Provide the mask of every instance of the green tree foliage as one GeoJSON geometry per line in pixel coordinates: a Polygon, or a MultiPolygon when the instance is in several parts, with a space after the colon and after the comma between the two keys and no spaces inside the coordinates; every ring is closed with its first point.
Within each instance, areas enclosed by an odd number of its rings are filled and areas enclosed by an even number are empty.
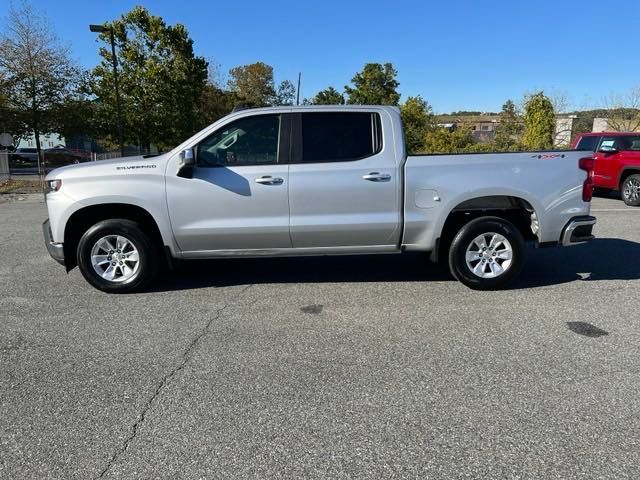
{"type": "Polygon", "coordinates": [[[274,84],[273,67],[262,62],[258,62],[252,64],[235,67],[230,70],[229,74],[228,87],[237,97],[240,102],[248,106],[258,107],[272,105],[276,96],[276,92],[274,84]]]}
{"type": "Polygon", "coordinates": [[[592,131],[593,123],[594,118],[600,115],[595,115],[590,111],[582,111],[580,112],[574,112],[577,118],[574,120],[572,132],[572,137],[576,135],[576,134],[590,132],[592,131]]]}
{"type": "Polygon", "coordinates": [[[222,89],[211,83],[207,83],[203,90],[200,98],[196,106],[196,117],[197,119],[196,130],[199,130],[213,123],[224,116],[230,113],[233,109],[237,101],[236,96],[231,92],[222,89]]]}
{"type": "Polygon", "coordinates": [[[455,153],[467,151],[472,151],[476,148],[483,148],[474,146],[479,144],[474,144],[473,136],[470,129],[464,128],[458,128],[451,130],[443,128],[436,128],[426,133],[424,140],[424,149],[425,153],[455,153]]]}
{"type": "Polygon", "coordinates": [[[19,135],[28,129],[34,135],[38,152],[40,152],[40,133],[51,133],[56,126],[62,105],[76,95],[79,75],[79,70],[71,59],[68,49],[61,44],[46,19],[33,10],[28,4],[10,5],[5,27],[0,37],[0,79],[4,106],[2,116],[12,134],[19,135]]]}
{"type": "Polygon", "coordinates": [[[400,111],[404,130],[406,145],[409,152],[419,152],[424,150],[424,145],[425,137],[428,131],[433,128],[433,116],[432,109],[428,102],[418,95],[408,97],[406,101],[400,105],[400,111]]]}
{"type": "Polygon", "coordinates": [[[344,96],[333,87],[329,86],[327,89],[319,91],[313,98],[310,103],[317,105],[343,105],[345,102],[344,96]]]}
{"type": "Polygon", "coordinates": [[[90,101],[81,97],[68,100],[54,111],[56,119],[54,131],[58,133],[65,138],[67,145],[76,141],[83,140],[88,140],[100,135],[100,131],[97,125],[97,119],[99,119],[98,109],[96,103],[90,101]]]}
{"type": "Polygon", "coordinates": [[[288,80],[284,80],[277,87],[273,104],[281,106],[290,106],[294,104],[296,99],[296,87],[292,82],[288,80]]]}
{"type": "Polygon", "coordinates": [[[14,145],[19,144],[19,139],[28,133],[28,128],[24,121],[25,119],[23,115],[13,107],[12,102],[9,101],[9,89],[6,85],[6,82],[0,74],[0,133],[10,133],[14,139],[14,145]]]}
{"type": "Polygon", "coordinates": [[[384,65],[377,63],[369,63],[364,66],[363,71],[357,73],[352,79],[353,87],[345,86],[345,91],[347,95],[348,99],[347,103],[352,104],[391,105],[398,105],[400,94],[396,91],[400,83],[396,80],[397,72],[391,63],[385,63],[384,65]]]}
{"type": "Polygon", "coordinates": [[[527,97],[525,104],[524,123],[525,128],[522,143],[526,148],[535,150],[552,148],[553,144],[555,128],[555,115],[553,105],[550,99],[541,91],[527,97]]]}
{"type": "MultiPolygon", "coordinates": [[[[113,28],[118,52],[121,105],[125,141],[136,143],[148,150],[152,143],[164,148],[174,146],[196,131],[198,122],[196,111],[207,81],[207,63],[205,59],[194,55],[192,40],[183,24],[167,25],[161,17],[151,15],[147,9],[138,6],[107,26],[113,28]]],[[[99,38],[105,43],[100,49],[101,62],[94,70],[93,92],[97,97],[100,107],[100,116],[107,121],[102,126],[106,132],[115,133],[115,94],[109,33],[102,33],[99,38]]]]}
{"type": "Polygon", "coordinates": [[[462,110],[460,111],[455,111],[450,113],[451,116],[477,116],[482,114],[482,112],[478,111],[468,111],[462,110]]]}
{"type": "Polygon", "coordinates": [[[501,151],[507,151],[517,149],[523,130],[523,122],[517,110],[515,103],[511,100],[507,100],[502,107],[500,115],[500,120],[496,128],[495,141],[495,149],[501,151]]]}

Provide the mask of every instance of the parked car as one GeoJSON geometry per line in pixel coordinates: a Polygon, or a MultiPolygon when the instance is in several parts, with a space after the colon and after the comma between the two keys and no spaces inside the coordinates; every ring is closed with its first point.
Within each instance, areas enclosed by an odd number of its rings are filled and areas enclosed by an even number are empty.
{"type": "Polygon", "coordinates": [[[43,154],[46,168],[51,169],[57,168],[62,166],[81,163],[90,160],[84,152],[67,148],[63,146],[58,146],[56,147],[44,150],[43,154]]]}
{"type": "Polygon", "coordinates": [[[228,115],[165,154],[150,158],[136,157],[74,165],[55,170],[46,177],[49,192],[46,197],[49,217],[42,227],[50,255],[69,269],[78,265],[87,282],[107,292],[128,292],[150,282],[163,260],[182,259],[429,252],[432,260],[445,259],[454,277],[473,289],[495,289],[509,284],[523,267],[527,240],[539,246],[572,245],[590,240],[596,219],[590,215],[593,155],[575,151],[407,156],[399,110],[391,106],[309,106],[242,110],[228,115]]]}
{"type": "Polygon", "coordinates": [[[640,206],[640,132],[601,132],[599,133],[585,133],[577,135],[573,143],[573,148],[580,150],[587,150],[595,152],[594,186],[604,191],[619,191],[625,204],[632,206],[640,206]]]}
{"type": "Polygon", "coordinates": [[[38,159],[37,152],[37,148],[24,147],[20,147],[22,148],[17,148],[14,152],[9,154],[10,165],[12,168],[29,167],[37,167],[38,159]]]}

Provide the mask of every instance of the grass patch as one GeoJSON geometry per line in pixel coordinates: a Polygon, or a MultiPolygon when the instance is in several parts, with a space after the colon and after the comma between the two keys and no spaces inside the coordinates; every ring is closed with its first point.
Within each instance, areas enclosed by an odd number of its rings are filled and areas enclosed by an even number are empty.
{"type": "Polygon", "coordinates": [[[0,180],[0,194],[17,193],[25,194],[26,193],[42,193],[42,189],[41,184],[39,180],[18,180],[11,179],[7,180],[0,180]]]}

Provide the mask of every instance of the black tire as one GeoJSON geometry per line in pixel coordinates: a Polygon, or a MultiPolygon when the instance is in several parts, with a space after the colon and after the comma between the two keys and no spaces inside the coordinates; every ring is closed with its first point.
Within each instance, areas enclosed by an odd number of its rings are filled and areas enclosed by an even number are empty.
{"type": "Polygon", "coordinates": [[[640,174],[632,174],[626,178],[622,183],[620,192],[623,200],[626,205],[631,206],[640,206],[640,192],[638,192],[638,188],[640,188],[640,174]]]}
{"type": "MultiPolygon", "coordinates": [[[[140,225],[132,221],[124,219],[107,219],[99,222],[87,230],[80,239],[77,251],[77,263],[82,274],[87,281],[97,289],[110,293],[125,293],[134,291],[143,287],[155,277],[159,262],[158,249],[144,230],[140,225]],[[120,277],[115,277],[113,281],[104,278],[97,273],[96,268],[103,268],[102,266],[94,268],[92,261],[92,251],[97,242],[103,238],[111,236],[121,236],[129,240],[131,246],[138,251],[138,264],[129,270],[133,272],[130,278],[124,278],[123,267],[119,267],[116,263],[130,267],[134,265],[128,261],[110,263],[115,266],[114,270],[121,273],[120,277]]],[[[109,261],[105,269],[109,268],[109,261]]]]}
{"type": "Polygon", "coordinates": [[[459,281],[472,289],[481,290],[491,290],[503,288],[516,278],[522,269],[524,262],[524,239],[519,230],[511,223],[499,217],[481,217],[471,221],[462,227],[454,237],[449,250],[449,268],[452,275],[459,281]],[[472,254],[475,250],[474,240],[483,235],[487,235],[485,243],[490,240],[489,234],[498,234],[506,239],[512,252],[510,261],[502,272],[496,275],[494,269],[502,268],[507,260],[499,257],[500,253],[506,251],[507,247],[505,243],[498,244],[496,250],[494,256],[490,251],[482,254],[482,259],[473,260],[469,263],[474,267],[479,267],[480,274],[475,274],[467,262],[467,249],[472,249],[472,254]],[[486,278],[479,275],[493,275],[497,276],[486,278]],[[481,265],[483,261],[487,263],[481,265]]]}

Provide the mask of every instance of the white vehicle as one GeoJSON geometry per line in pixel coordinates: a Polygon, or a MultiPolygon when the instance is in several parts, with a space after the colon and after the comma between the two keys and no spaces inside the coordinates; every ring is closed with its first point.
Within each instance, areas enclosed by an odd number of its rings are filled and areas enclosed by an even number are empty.
{"type": "Polygon", "coordinates": [[[254,109],[232,113],[190,138],[170,152],[151,158],[135,157],[76,165],[56,169],[47,176],[49,191],[46,197],[49,216],[43,227],[49,253],[69,270],[77,265],[92,286],[108,292],[132,291],[150,281],[163,262],[172,260],[241,257],[400,253],[406,251],[430,252],[432,260],[446,259],[453,276],[473,289],[494,289],[508,284],[522,269],[527,240],[539,246],[569,245],[590,240],[595,218],[590,215],[593,159],[582,151],[407,156],[399,110],[389,106],[315,106],[254,109]]]}

